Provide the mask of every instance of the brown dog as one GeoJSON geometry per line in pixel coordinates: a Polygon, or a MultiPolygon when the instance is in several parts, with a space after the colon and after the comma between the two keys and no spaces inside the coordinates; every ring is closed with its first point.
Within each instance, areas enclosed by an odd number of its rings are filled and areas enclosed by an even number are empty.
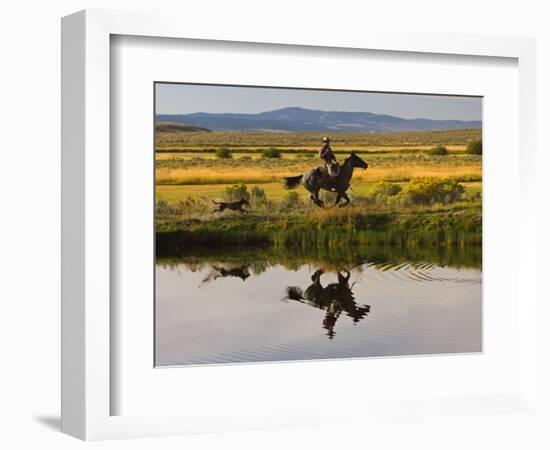
{"type": "Polygon", "coordinates": [[[245,199],[241,198],[241,200],[233,202],[217,202],[213,200],[211,201],[216,205],[218,205],[216,209],[213,210],[213,213],[218,212],[222,212],[227,209],[235,211],[238,211],[242,213],[247,212],[243,207],[246,205],[249,206],[249,202],[245,199]]]}

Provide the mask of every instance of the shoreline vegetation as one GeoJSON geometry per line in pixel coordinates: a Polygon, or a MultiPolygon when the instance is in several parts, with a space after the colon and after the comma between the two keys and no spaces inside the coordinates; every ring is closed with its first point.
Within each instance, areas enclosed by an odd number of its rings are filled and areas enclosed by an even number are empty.
{"type": "MultiPolygon", "coordinates": [[[[397,133],[335,133],[332,144],[339,160],[354,150],[369,163],[369,169],[356,171],[352,180],[351,203],[348,207],[321,209],[312,205],[305,190],[301,187],[294,191],[284,190],[281,177],[297,175],[320,164],[316,156],[322,133],[224,132],[162,132],[156,131],[156,238],[158,255],[167,255],[168,248],[175,254],[192,254],[207,249],[238,247],[274,249],[281,253],[292,247],[305,254],[312,249],[334,253],[340,248],[392,246],[399,248],[416,249],[423,247],[479,247],[480,253],[482,235],[481,154],[467,151],[481,136],[481,130],[461,130],[397,133]],[[232,212],[214,213],[212,200],[234,201],[243,198],[251,203],[247,213],[232,212]]],[[[333,193],[323,193],[323,199],[328,206],[334,201],[333,193]]]]}
{"type": "Polygon", "coordinates": [[[181,248],[195,249],[202,247],[222,248],[228,246],[243,246],[249,244],[254,246],[293,247],[305,248],[310,247],[335,248],[339,246],[390,245],[405,247],[424,245],[435,246],[439,245],[454,246],[481,245],[482,237],[481,212],[466,208],[462,210],[416,213],[365,213],[337,216],[321,226],[312,216],[301,218],[296,217],[280,218],[260,216],[233,217],[216,221],[203,221],[196,219],[188,219],[157,223],[157,246],[170,241],[177,252],[181,248]]]}
{"type": "Polygon", "coordinates": [[[172,241],[173,236],[164,235],[157,241],[157,251],[156,264],[162,267],[174,268],[183,263],[190,271],[198,271],[216,265],[228,269],[232,268],[247,267],[256,275],[271,267],[279,265],[289,270],[298,270],[305,265],[329,271],[349,270],[366,264],[382,271],[402,268],[409,265],[421,268],[431,265],[461,269],[482,269],[482,252],[480,246],[416,246],[408,247],[386,246],[339,246],[330,249],[318,246],[305,249],[300,247],[255,246],[195,247],[188,248],[180,245],[182,240],[176,239],[172,241]]]}

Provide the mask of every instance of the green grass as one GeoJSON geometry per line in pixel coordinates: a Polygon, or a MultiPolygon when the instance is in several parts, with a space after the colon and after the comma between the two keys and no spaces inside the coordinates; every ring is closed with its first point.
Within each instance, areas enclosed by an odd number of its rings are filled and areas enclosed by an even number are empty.
{"type": "MultiPolygon", "coordinates": [[[[344,208],[330,207],[322,209],[312,205],[305,195],[273,187],[283,194],[280,198],[275,198],[270,191],[257,186],[235,185],[216,192],[223,199],[247,198],[251,204],[247,213],[234,212],[214,213],[210,197],[193,194],[177,200],[157,197],[156,229],[158,234],[168,234],[177,236],[188,245],[213,245],[246,244],[315,246],[332,247],[340,245],[389,244],[464,245],[481,244],[481,201],[478,184],[466,187],[451,180],[424,179],[402,184],[378,183],[365,186],[365,196],[354,191],[351,205],[344,208]]],[[[335,193],[324,193],[322,197],[328,207],[334,203],[335,193]]]]}
{"type": "MultiPolygon", "coordinates": [[[[157,199],[161,199],[171,203],[176,203],[189,197],[213,199],[222,199],[226,185],[222,184],[204,184],[200,185],[157,185],[156,192],[157,199]]],[[[282,200],[288,191],[283,186],[281,182],[271,182],[258,184],[265,192],[269,199],[278,200],[282,200]]],[[[352,189],[351,194],[357,196],[366,196],[369,192],[372,186],[377,183],[371,182],[358,182],[352,184],[352,189]]],[[[461,183],[466,189],[466,194],[473,194],[481,193],[482,182],[478,181],[476,182],[465,182],[461,183]]],[[[295,190],[304,201],[309,198],[309,193],[301,187],[295,190]]],[[[402,186],[406,184],[403,182],[393,183],[402,186]]],[[[255,184],[250,184],[249,189],[257,185],[255,184]]]]}

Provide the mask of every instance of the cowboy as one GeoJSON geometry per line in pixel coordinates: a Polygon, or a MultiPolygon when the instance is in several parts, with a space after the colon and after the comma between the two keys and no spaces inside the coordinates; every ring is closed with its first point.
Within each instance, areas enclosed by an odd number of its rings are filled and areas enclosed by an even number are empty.
{"type": "Polygon", "coordinates": [[[323,145],[319,152],[319,157],[324,161],[327,172],[332,178],[338,175],[340,167],[339,166],[335,156],[330,146],[330,137],[323,137],[323,145]]]}

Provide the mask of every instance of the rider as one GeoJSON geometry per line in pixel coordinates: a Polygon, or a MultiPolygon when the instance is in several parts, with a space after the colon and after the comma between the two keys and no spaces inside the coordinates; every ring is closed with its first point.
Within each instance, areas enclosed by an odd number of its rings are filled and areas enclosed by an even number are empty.
{"type": "Polygon", "coordinates": [[[337,176],[339,172],[339,166],[335,156],[330,146],[330,137],[323,137],[323,145],[319,152],[319,157],[324,161],[327,171],[331,177],[337,176]]]}

